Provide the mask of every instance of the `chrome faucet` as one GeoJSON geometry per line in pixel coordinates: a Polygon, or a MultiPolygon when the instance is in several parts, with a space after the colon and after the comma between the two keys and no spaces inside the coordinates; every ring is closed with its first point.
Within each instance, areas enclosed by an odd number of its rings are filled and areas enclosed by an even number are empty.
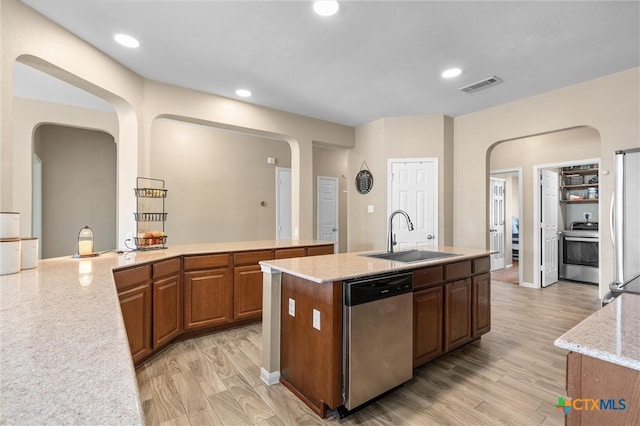
{"type": "Polygon", "coordinates": [[[396,210],[391,213],[389,217],[388,228],[388,242],[387,251],[392,254],[393,250],[393,246],[397,244],[392,229],[393,218],[398,214],[402,214],[405,218],[407,222],[409,231],[413,231],[414,227],[412,222],[408,214],[403,210],[396,210]]]}

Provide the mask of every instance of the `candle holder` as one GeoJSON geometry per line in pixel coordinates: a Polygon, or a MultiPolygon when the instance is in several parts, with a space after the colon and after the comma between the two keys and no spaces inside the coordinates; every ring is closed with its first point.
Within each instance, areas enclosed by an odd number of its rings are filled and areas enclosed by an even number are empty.
{"type": "Polygon", "coordinates": [[[94,242],[93,233],[92,229],[88,226],[84,226],[79,232],[78,237],[78,252],[72,257],[77,258],[94,257],[100,254],[94,251],[94,242]]]}

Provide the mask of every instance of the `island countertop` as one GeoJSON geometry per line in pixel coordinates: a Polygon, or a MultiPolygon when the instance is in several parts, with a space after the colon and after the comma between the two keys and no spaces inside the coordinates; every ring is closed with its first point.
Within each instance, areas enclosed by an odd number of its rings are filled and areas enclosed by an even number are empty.
{"type": "Polygon", "coordinates": [[[587,318],[554,341],[555,346],[632,369],[640,370],[640,295],[627,293],[621,295],[587,318]]]}
{"type": "Polygon", "coordinates": [[[409,263],[369,257],[365,254],[380,253],[380,251],[368,251],[288,259],[260,261],[260,264],[264,267],[273,269],[317,283],[325,283],[366,276],[419,268],[487,256],[494,252],[489,250],[446,246],[439,246],[423,250],[451,253],[456,255],[447,257],[409,263]]]}
{"type": "Polygon", "coordinates": [[[96,258],[77,259],[62,257],[40,261],[37,268],[0,277],[0,424],[144,424],[144,417],[139,398],[137,383],[112,272],[117,269],[185,255],[299,247],[303,246],[326,245],[326,241],[302,240],[259,241],[177,245],[161,250],[128,252],[123,254],[105,253],[96,258]]]}

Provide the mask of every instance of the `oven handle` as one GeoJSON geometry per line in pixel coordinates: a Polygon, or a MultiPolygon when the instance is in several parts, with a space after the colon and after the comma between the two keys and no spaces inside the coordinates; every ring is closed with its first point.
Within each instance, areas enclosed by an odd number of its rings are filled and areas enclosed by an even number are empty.
{"type": "Polygon", "coordinates": [[[595,242],[597,243],[599,239],[600,238],[594,237],[596,238],[588,237],[572,237],[566,236],[563,238],[567,241],[582,242],[591,242],[591,243],[595,242]]]}

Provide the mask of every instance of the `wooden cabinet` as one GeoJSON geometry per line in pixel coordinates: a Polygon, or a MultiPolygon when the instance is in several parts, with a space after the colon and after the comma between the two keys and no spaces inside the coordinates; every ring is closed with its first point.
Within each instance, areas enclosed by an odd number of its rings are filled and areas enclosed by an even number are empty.
{"type": "Polygon", "coordinates": [[[427,362],[437,357],[443,353],[443,285],[438,284],[434,286],[421,289],[414,293],[414,333],[413,356],[413,364],[414,368],[427,362]]]}
{"type": "Polygon", "coordinates": [[[184,326],[185,330],[190,330],[226,324],[232,320],[232,285],[229,254],[190,256],[184,257],[184,266],[185,270],[184,277],[184,326]]]}
{"type": "Polygon", "coordinates": [[[152,315],[152,299],[151,270],[148,265],[120,271],[114,273],[114,278],[118,292],[121,310],[131,352],[134,364],[152,352],[152,331],[151,327],[152,315]]]}
{"type": "Polygon", "coordinates": [[[334,254],[334,245],[325,245],[323,246],[312,246],[307,248],[307,256],[312,256],[334,254]]]}
{"type": "Polygon", "coordinates": [[[281,382],[299,397],[321,417],[325,418],[327,406],[334,409],[342,404],[342,283],[338,282],[319,284],[283,273],[281,287],[281,326],[280,364],[281,382]],[[321,321],[321,329],[313,328],[313,310],[318,310],[321,321]],[[289,315],[289,300],[295,300],[295,315],[289,315]]]}
{"type": "Polygon", "coordinates": [[[228,268],[188,272],[184,273],[185,281],[185,329],[195,329],[220,325],[228,323],[232,318],[231,305],[232,307],[231,273],[228,268]]]}
{"type": "Polygon", "coordinates": [[[473,303],[472,308],[473,312],[472,337],[477,337],[490,331],[491,327],[490,302],[491,304],[491,281],[490,274],[486,273],[481,275],[472,276],[472,291],[473,303]]]}
{"type": "Polygon", "coordinates": [[[260,320],[262,316],[262,309],[263,293],[262,289],[263,281],[263,275],[258,262],[265,260],[273,259],[274,255],[272,250],[263,250],[251,252],[234,254],[234,265],[233,280],[234,284],[233,295],[233,320],[252,319],[260,320]]]}
{"type": "Polygon", "coordinates": [[[479,337],[490,330],[490,277],[488,273],[490,265],[490,258],[487,256],[478,258],[419,269],[413,272],[414,298],[414,367],[420,366],[449,351],[465,344],[479,337]]]}
{"type": "Polygon", "coordinates": [[[445,325],[444,338],[444,351],[447,352],[472,340],[472,283],[470,277],[466,279],[445,283],[444,316],[445,325]]]}
{"type": "Polygon", "coordinates": [[[183,297],[182,283],[180,271],[180,258],[175,258],[155,263],[152,267],[153,276],[153,349],[157,349],[167,344],[176,337],[180,335],[183,329],[183,297]]]}
{"type": "Polygon", "coordinates": [[[296,248],[277,249],[275,252],[275,259],[283,259],[301,257],[305,257],[307,254],[307,248],[303,247],[294,247],[296,248]]]}
{"type": "Polygon", "coordinates": [[[567,356],[567,367],[566,374],[568,399],[574,402],[575,406],[568,411],[565,418],[565,425],[640,425],[640,371],[585,355],[573,352],[569,352],[567,356]],[[588,400],[596,400],[597,410],[592,406],[593,402],[588,400]]]}

